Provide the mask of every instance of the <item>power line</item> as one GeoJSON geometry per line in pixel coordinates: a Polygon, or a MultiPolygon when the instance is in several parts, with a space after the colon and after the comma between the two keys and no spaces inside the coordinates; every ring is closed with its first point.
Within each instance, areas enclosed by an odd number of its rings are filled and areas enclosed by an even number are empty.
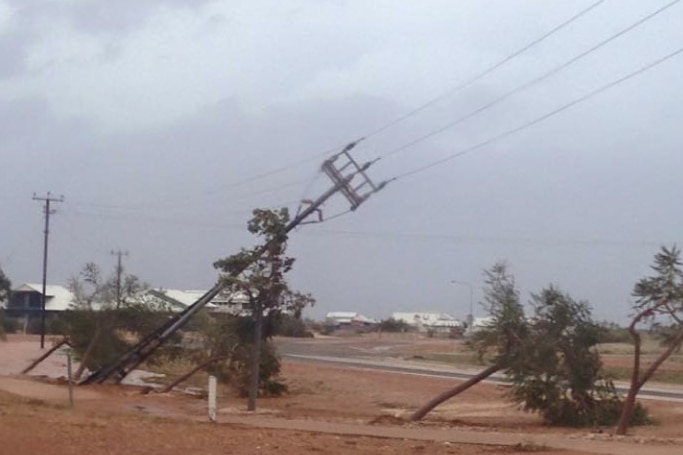
{"type": "Polygon", "coordinates": [[[398,117],[363,136],[365,139],[375,136],[417,114],[444,99],[470,86],[503,66],[507,63],[545,40],[559,31],[577,20],[604,2],[606,0],[599,0],[582,10],[544,34],[528,43],[496,63],[458,85],[449,89],[412,110],[398,117]]]}
{"type": "Polygon", "coordinates": [[[305,235],[328,235],[387,239],[392,238],[404,240],[427,241],[450,241],[464,243],[486,243],[515,244],[537,246],[581,246],[592,247],[596,246],[615,247],[657,247],[663,243],[649,240],[637,241],[605,239],[542,239],[536,238],[484,236],[474,236],[451,234],[414,233],[381,231],[355,231],[331,229],[321,229],[316,231],[305,232],[305,235]]]}
{"type": "MultiPolygon", "coordinates": [[[[364,135],[364,138],[373,137],[417,114],[440,101],[464,89],[492,73],[515,58],[534,47],[564,28],[568,26],[606,1],[598,0],[561,23],[542,35],[528,43],[494,64],[463,82],[389,122],[364,135]]],[[[280,173],[299,165],[304,164],[333,153],[344,146],[340,145],[309,157],[301,159],[259,174],[230,183],[218,186],[200,193],[195,198],[216,193],[225,189],[233,188],[257,181],[280,173]]],[[[187,197],[179,197],[179,198],[159,200],[139,207],[143,209],[153,205],[170,203],[188,199],[187,197]]],[[[82,203],[82,205],[100,206],[112,208],[125,208],[124,206],[104,204],[94,204],[82,203]]]]}
{"type": "Polygon", "coordinates": [[[382,155],[383,158],[390,156],[405,150],[425,140],[452,128],[497,105],[516,94],[520,93],[558,73],[609,43],[638,27],[681,1],[682,0],[674,0],[628,26],[615,34],[600,42],[547,72],[503,94],[482,106],[435,130],[429,132],[382,155]]]}
{"type": "MultiPolygon", "coordinates": [[[[129,205],[131,206],[116,204],[104,204],[81,201],[77,201],[71,205],[77,206],[107,209],[118,210],[125,210],[136,211],[143,210],[147,211],[153,208],[169,207],[172,201],[168,200],[167,201],[154,204],[129,205]]],[[[297,181],[249,192],[235,193],[230,194],[230,199],[239,198],[244,198],[274,192],[279,192],[287,188],[299,186],[308,182],[308,180],[299,180],[297,181]]],[[[190,196],[183,198],[185,202],[174,202],[171,207],[186,206],[192,204],[193,206],[196,202],[189,202],[203,197],[199,195],[195,196],[190,196]]]]}
{"type": "Polygon", "coordinates": [[[511,136],[521,131],[546,120],[566,110],[616,86],[651,69],[675,57],[683,52],[683,46],[667,55],[656,60],[642,67],[637,70],[600,87],[570,102],[543,115],[514,128],[501,133],[489,139],[469,147],[443,158],[398,175],[394,179],[401,179],[424,171],[471,152],[475,151],[507,137],[511,136]]]}

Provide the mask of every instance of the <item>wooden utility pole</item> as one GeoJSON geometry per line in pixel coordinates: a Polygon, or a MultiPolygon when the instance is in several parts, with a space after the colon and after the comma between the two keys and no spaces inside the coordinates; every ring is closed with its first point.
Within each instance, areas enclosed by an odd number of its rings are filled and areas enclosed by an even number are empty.
{"type": "Polygon", "coordinates": [[[52,197],[49,191],[46,196],[40,197],[33,193],[33,200],[35,200],[44,202],[44,214],[45,218],[44,237],[43,262],[42,290],[41,313],[41,326],[40,349],[44,348],[46,313],[46,293],[47,271],[48,248],[49,228],[50,215],[56,212],[51,209],[51,202],[64,202],[64,196],[57,198],[52,197]]]}
{"type": "Polygon", "coordinates": [[[122,263],[122,256],[128,256],[128,252],[124,252],[119,249],[116,251],[112,250],[110,254],[117,256],[116,279],[116,308],[120,308],[122,301],[121,283],[123,270],[122,263]]]}
{"type": "MultiPolygon", "coordinates": [[[[371,166],[373,162],[369,162],[359,165],[348,152],[358,143],[353,141],[337,154],[323,162],[321,169],[329,177],[333,184],[330,188],[295,216],[284,229],[285,234],[291,232],[294,228],[303,223],[312,213],[318,213],[322,205],[330,198],[337,193],[341,193],[349,202],[351,211],[356,209],[373,194],[382,189],[388,182],[374,184],[366,174],[367,169],[371,166]]],[[[151,355],[178,330],[185,325],[190,318],[208,304],[225,286],[224,281],[219,281],[216,285],[183,311],[175,315],[160,327],[145,337],[136,345],[114,362],[92,373],[81,384],[101,383],[112,377],[119,383],[126,375],[151,355]]],[[[266,243],[256,250],[254,256],[257,260],[271,247],[272,243],[266,243]]],[[[250,265],[245,263],[241,269],[233,271],[232,276],[237,276],[250,265]]]]}

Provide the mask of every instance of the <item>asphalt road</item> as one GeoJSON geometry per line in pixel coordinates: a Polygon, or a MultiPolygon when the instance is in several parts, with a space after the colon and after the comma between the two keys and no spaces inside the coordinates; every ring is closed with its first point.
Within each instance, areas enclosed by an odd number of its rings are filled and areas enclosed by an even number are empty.
{"type": "MultiPolygon", "coordinates": [[[[478,371],[471,369],[432,364],[404,358],[391,352],[415,343],[411,341],[381,340],[360,340],[352,339],[301,340],[278,339],[277,344],[279,354],[284,358],[292,361],[333,365],[346,368],[361,368],[399,374],[408,374],[440,378],[467,379],[471,378],[478,371]]],[[[639,394],[639,398],[644,399],[669,400],[683,401],[683,388],[674,386],[663,386],[661,387],[645,387],[639,394]]],[[[485,382],[505,385],[507,381],[501,376],[494,375],[485,382]]],[[[615,383],[618,392],[626,394],[628,388],[627,384],[615,383]]]]}

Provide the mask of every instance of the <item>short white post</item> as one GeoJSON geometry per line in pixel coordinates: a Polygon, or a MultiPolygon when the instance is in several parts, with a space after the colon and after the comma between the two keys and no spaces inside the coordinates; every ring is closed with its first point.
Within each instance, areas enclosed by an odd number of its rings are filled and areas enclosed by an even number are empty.
{"type": "Polygon", "coordinates": [[[217,406],[217,382],[215,376],[209,376],[208,406],[208,414],[210,422],[216,422],[217,406]]]}

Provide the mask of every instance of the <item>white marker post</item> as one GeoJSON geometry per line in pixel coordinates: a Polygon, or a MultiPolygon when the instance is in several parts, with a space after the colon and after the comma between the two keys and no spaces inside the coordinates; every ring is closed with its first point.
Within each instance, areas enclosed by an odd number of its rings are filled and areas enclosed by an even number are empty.
{"type": "Polygon", "coordinates": [[[72,354],[71,349],[67,349],[66,353],[67,359],[67,374],[68,388],[69,406],[73,408],[74,404],[73,397],[73,387],[72,364],[72,354]]]}
{"type": "Polygon", "coordinates": [[[215,376],[209,376],[208,406],[208,414],[210,422],[216,422],[217,406],[217,382],[215,376]]]}

